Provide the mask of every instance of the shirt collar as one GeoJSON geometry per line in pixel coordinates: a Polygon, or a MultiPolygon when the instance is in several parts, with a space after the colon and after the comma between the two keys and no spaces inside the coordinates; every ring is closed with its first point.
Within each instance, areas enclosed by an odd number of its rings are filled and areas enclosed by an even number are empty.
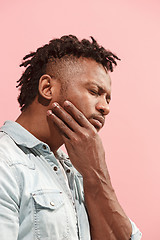
{"type": "MultiPolygon", "coordinates": [[[[45,143],[39,140],[33,135],[19,124],[19,123],[12,121],[5,121],[4,125],[0,128],[0,132],[3,132],[9,135],[17,145],[20,145],[29,148],[34,148],[34,147],[43,154],[46,153],[46,154],[51,151],[50,150],[49,146],[45,143]],[[45,149],[44,147],[45,145],[45,149]]],[[[68,163],[70,168],[72,165],[69,159],[67,154],[66,154],[60,149],[58,149],[57,152],[56,157],[58,160],[67,162],[67,165],[68,163]]]]}
{"type": "Polygon", "coordinates": [[[10,136],[18,145],[22,145],[29,148],[32,148],[40,144],[45,144],[39,140],[35,137],[29,132],[19,124],[17,122],[11,121],[6,121],[2,127],[0,128],[0,132],[4,132],[10,136]]]}

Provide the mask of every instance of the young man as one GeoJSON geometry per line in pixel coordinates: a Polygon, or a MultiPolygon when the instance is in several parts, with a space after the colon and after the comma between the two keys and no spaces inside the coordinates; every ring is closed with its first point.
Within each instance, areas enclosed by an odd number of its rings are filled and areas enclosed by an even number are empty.
{"type": "Polygon", "coordinates": [[[36,239],[61,240],[65,239],[72,240],[103,240],[118,240],[141,239],[141,234],[133,222],[129,220],[119,203],[111,183],[107,167],[104,150],[98,132],[103,127],[106,117],[109,112],[109,104],[111,97],[111,80],[108,72],[112,71],[118,57],[98,45],[92,37],[92,43],[85,39],[80,41],[74,36],[70,35],[53,40],[47,45],[24,57],[22,64],[26,69],[19,81],[20,93],[18,100],[22,111],[16,122],[8,121],[1,127],[0,134],[0,226],[1,240],[27,240],[36,239]],[[66,147],[68,155],[67,157],[59,148],[63,143],[66,147]]]}

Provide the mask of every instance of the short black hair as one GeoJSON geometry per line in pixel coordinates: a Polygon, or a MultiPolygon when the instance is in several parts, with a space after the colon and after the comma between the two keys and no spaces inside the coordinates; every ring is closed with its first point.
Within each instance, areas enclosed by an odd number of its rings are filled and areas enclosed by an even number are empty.
{"type": "Polygon", "coordinates": [[[21,77],[17,82],[18,83],[17,87],[20,87],[20,93],[18,99],[20,106],[22,111],[28,107],[33,101],[38,94],[38,90],[39,80],[42,75],[46,73],[46,66],[48,62],[51,58],[57,59],[61,59],[66,56],[70,56],[78,58],[82,57],[94,60],[98,63],[102,64],[108,71],[113,71],[113,65],[117,65],[116,60],[120,60],[116,55],[100,46],[92,36],[91,38],[92,42],[86,39],[78,40],[77,36],[71,35],[66,35],[58,39],[58,38],[52,40],[47,44],[42,47],[38,48],[36,51],[26,55],[23,59],[23,61],[20,67],[22,66],[26,68],[21,77]]]}

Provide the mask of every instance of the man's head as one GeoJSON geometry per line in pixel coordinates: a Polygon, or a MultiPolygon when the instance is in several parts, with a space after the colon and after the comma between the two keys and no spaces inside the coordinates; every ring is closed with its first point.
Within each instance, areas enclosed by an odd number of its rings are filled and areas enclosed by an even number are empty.
{"type": "Polygon", "coordinates": [[[39,80],[48,75],[53,79],[57,79],[61,82],[61,86],[63,90],[71,83],[71,76],[77,75],[81,73],[84,65],[84,60],[91,60],[95,62],[101,66],[107,71],[113,71],[113,64],[117,65],[115,60],[119,58],[111,52],[106,50],[102,47],[98,45],[96,41],[91,37],[92,42],[85,39],[80,41],[74,36],[70,35],[68,36],[64,36],[59,39],[54,39],[44,46],[40,48],[35,52],[30,53],[23,58],[23,62],[20,66],[26,67],[26,69],[21,77],[18,82],[18,87],[20,87],[20,94],[18,99],[21,109],[21,110],[25,110],[34,100],[39,93],[39,80]]]}

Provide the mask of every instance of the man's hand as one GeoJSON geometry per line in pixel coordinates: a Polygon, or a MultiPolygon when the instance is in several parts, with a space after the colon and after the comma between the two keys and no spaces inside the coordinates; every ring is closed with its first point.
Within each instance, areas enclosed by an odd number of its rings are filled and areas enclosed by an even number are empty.
{"type": "Polygon", "coordinates": [[[71,102],[65,100],[63,109],[58,103],[54,103],[53,106],[52,112],[50,111],[49,113],[52,120],[56,125],[59,129],[62,134],[63,139],[69,156],[71,161],[76,169],[84,176],[90,176],[91,171],[96,170],[102,169],[106,168],[105,158],[105,154],[103,146],[100,138],[95,127],[87,120],[83,113],[78,110],[71,102]]]}
{"type": "Polygon", "coordinates": [[[83,176],[84,184],[85,203],[89,217],[91,232],[91,240],[129,240],[131,235],[131,225],[129,220],[120,205],[118,201],[112,186],[109,175],[105,159],[105,152],[100,138],[95,127],[87,120],[83,113],[80,112],[73,104],[65,100],[63,109],[58,103],[53,103],[53,109],[48,111],[48,115],[53,122],[59,129],[61,133],[70,159],[74,166],[83,176]]]}

